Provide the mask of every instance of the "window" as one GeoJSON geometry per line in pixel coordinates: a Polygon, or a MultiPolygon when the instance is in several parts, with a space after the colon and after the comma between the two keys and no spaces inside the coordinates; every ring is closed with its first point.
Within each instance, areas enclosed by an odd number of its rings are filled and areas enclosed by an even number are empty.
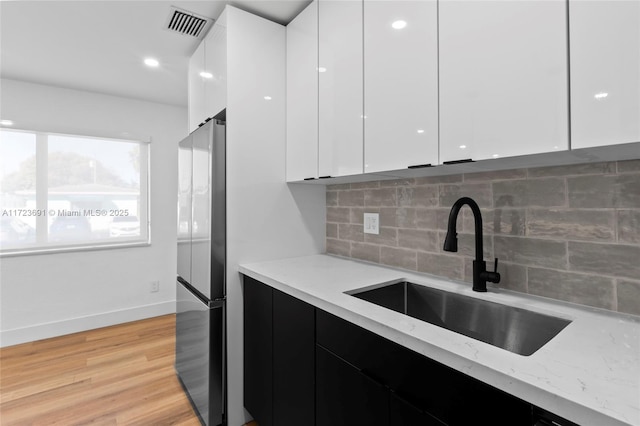
{"type": "Polygon", "coordinates": [[[0,129],[0,254],[65,249],[148,243],[148,144],[135,141],[0,129]]]}

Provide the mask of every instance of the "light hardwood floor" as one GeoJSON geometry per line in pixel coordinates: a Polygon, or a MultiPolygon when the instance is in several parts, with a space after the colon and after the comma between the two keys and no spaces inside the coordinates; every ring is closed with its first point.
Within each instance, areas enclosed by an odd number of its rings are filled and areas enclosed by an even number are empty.
{"type": "Polygon", "coordinates": [[[1,426],[20,425],[151,425],[200,425],[174,373],[175,315],[159,317],[0,349],[0,422],[1,426]]]}

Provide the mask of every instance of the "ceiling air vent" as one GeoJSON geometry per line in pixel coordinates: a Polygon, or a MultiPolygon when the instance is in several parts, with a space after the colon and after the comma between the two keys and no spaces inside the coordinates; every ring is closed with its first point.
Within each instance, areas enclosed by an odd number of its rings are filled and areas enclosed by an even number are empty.
{"type": "Polygon", "coordinates": [[[205,34],[209,27],[213,22],[213,20],[209,18],[195,14],[191,12],[171,6],[169,16],[166,23],[165,28],[171,31],[177,32],[184,35],[200,38],[205,34]]]}

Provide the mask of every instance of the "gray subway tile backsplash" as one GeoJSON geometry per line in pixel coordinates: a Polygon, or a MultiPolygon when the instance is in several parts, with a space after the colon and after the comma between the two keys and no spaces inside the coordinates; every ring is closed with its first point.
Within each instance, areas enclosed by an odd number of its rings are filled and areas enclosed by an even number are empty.
{"type": "Polygon", "coordinates": [[[617,169],[618,173],[640,173],[640,159],[637,159],[633,160],[619,161],[617,164],[617,169]]]}
{"type": "Polygon", "coordinates": [[[532,209],[528,211],[527,220],[527,225],[528,235],[534,237],[541,237],[558,238],[570,240],[603,241],[613,241],[615,238],[615,211],[611,210],[590,210],[558,209],[552,208],[550,209],[532,209]]]}
{"type": "Polygon", "coordinates": [[[608,244],[604,244],[569,241],[569,269],[575,271],[579,271],[615,277],[621,277],[633,279],[640,279],[640,246],[636,245],[608,244]]]}
{"type": "Polygon", "coordinates": [[[346,240],[360,242],[364,242],[364,237],[363,226],[356,224],[349,224],[340,223],[338,226],[338,238],[342,240],[346,240]]]}
{"type": "Polygon", "coordinates": [[[618,311],[638,315],[640,315],[640,281],[634,281],[621,279],[617,279],[617,301],[618,311]]]}
{"type": "Polygon", "coordinates": [[[498,208],[523,207],[554,207],[565,206],[566,202],[565,180],[562,178],[542,178],[540,179],[526,179],[502,181],[497,181],[493,182],[493,207],[498,208]]]}
{"type": "Polygon", "coordinates": [[[450,254],[430,253],[425,253],[417,252],[417,270],[423,272],[441,276],[453,279],[463,279],[465,258],[463,257],[450,254]]]}
{"type": "Polygon", "coordinates": [[[398,201],[398,205],[404,207],[434,207],[438,205],[439,194],[437,185],[430,185],[426,186],[407,186],[397,187],[398,201]]]}
{"type": "Polygon", "coordinates": [[[439,206],[451,206],[455,201],[461,197],[472,197],[480,207],[491,207],[492,203],[492,192],[491,183],[483,183],[446,184],[440,185],[439,198],[439,206]]]}
{"type": "Polygon", "coordinates": [[[622,243],[636,244],[640,244],[640,209],[636,210],[618,210],[617,215],[618,237],[618,241],[622,243]]]}
{"type": "Polygon", "coordinates": [[[640,180],[638,174],[625,174],[605,176],[591,176],[568,178],[569,204],[571,207],[582,208],[631,208],[640,209],[640,180]]]}
{"type": "Polygon", "coordinates": [[[601,162],[599,163],[589,163],[569,165],[546,167],[532,168],[528,169],[528,177],[532,178],[537,177],[564,176],[577,175],[585,175],[589,174],[598,175],[615,173],[616,169],[616,162],[601,162]]]}
{"type": "Polygon", "coordinates": [[[500,236],[496,235],[494,238],[495,257],[509,262],[531,266],[539,266],[560,269],[566,269],[567,263],[567,255],[566,242],[561,241],[533,238],[520,237],[500,236]]]}
{"type": "Polygon", "coordinates": [[[588,274],[582,274],[564,271],[536,268],[528,268],[528,289],[529,293],[553,298],[570,302],[574,302],[596,307],[613,310],[616,305],[614,283],[612,278],[588,274]]]}
{"type": "Polygon", "coordinates": [[[398,240],[397,236],[398,228],[383,227],[379,227],[379,234],[364,234],[365,242],[376,244],[384,246],[391,247],[397,246],[397,242],[398,240]]]}
{"type": "Polygon", "coordinates": [[[640,159],[626,161],[581,164],[558,167],[522,169],[332,185],[327,187],[327,253],[470,282],[472,275],[471,264],[475,256],[473,215],[465,205],[458,216],[459,252],[454,253],[443,252],[442,246],[451,206],[460,196],[469,196],[479,203],[483,215],[484,255],[490,271],[494,256],[500,259],[501,282],[492,286],[631,314],[640,315],[640,159]],[[380,235],[363,234],[363,213],[380,213],[380,235]]]}
{"type": "Polygon", "coordinates": [[[379,263],[380,259],[381,246],[372,244],[360,243],[351,243],[351,257],[358,259],[363,260],[379,263]]]}
{"type": "Polygon", "coordinates": [[[527,177],[527,169],[512,169],[510,170],[505,170],[464,174],[464,182],[494,181],[495,180],[504,180],[523,179],[527,177]]]}
{"type": "Polygon", "coordinates": [[[436,252],[438,249],[438,238],[437,231],[433,230],[400,229],[398,229],[398,246],[419,251],[436,252]]]}
{"type": "Polygon", "coordinates": [[[397,202],[396,187],[389,187],[391,188],[368,189],[364,191],[364,206],[371,207],[393,207],[397,206],[397,202]]]}
{"type": "Polygon", "coordinates": [[[381,259],[380,263],[390,266],[397,267],[404,269],[413,270],[417,270],[417,252],[408,249],[387,247],[381,247],[381,259]]]}
{"type": "Polygon", "coordinates": [[[338,206],[352,206],[356,207],[358,206],[362,206],[364,202],[364,190],[344,190],[342,191],[338,191],[338,206]]]}

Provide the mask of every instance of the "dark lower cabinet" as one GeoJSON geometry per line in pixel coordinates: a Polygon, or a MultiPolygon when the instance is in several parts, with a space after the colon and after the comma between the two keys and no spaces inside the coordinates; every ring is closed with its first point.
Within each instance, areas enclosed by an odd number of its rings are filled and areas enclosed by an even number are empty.
{"type": "Polygon", "coordinates": [[[244,406],[258,422],[262,426],[274,426],[273,417],[273,323],[272,319],[273,307],[272,288],[245,276],[244,281],[244,300],[243,304],[244,314],[244,406]]]}
{"type": "Polygon", "coordinates": [[[454,426],[466,426],[472,424],[493,425],[531,425],[531,404],[521,400],[395,343],[342,319],[323,311],[317,310],[316,317],[316,342],[354,366],[370,375],[402,397],[408,403],[431,418],[441,421],[427,424],[444,424],[454,426]]]}
{"type": "Polygon", "coordinates": [[[289,426],[313,425],[315,414],[315,358],[314,354],[315,342],[315,311],[314,307],[274,289],[273,298],[273,415],[275,425],[289,426]]]}
{"type": "Polygon", "coordinates": [[[261,426],[313,425],[315,416],[315,308],[299,300],[274,289],[251,278],[244,276],[244,405],[247,410],[261,426]]]}
{"type": "Polygon", "coordinates": [[[316,426],[351,426],[355,425],[384,426],[389,426],[389,390],[330,352],[318,345],[316,351],[316,426]]]}
{"type": "Polygon", "coordinates": [[[260,426],[361,426],[459,426],[478,425],[523,426],[576,425],[482,382],[373,333],[245,276],[244,283],[244,405],[260,426]]]}

